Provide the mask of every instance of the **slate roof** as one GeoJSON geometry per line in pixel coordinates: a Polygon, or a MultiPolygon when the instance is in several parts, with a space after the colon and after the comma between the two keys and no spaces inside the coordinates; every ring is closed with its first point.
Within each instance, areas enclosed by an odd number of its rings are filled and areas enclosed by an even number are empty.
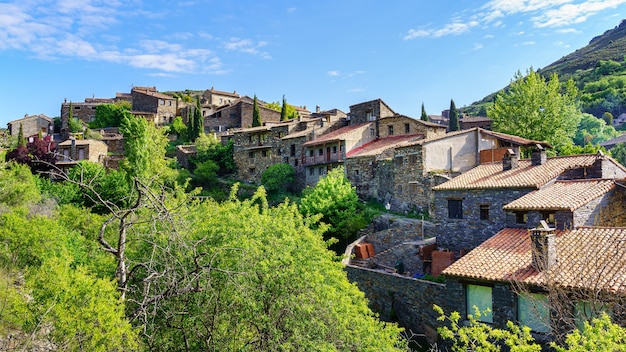
{"type": "Polygon", "coordinates": [[[352,132],[363,128],[368,126],[372,124],[372,122],[364,122],[366,123],[361,123],[347,126],[343,127],[323,135],[313,140],[307,142],[303,144],[304,146],[315,145],[324,143],[332,141],[338,141],[344,139],[346,135],[352,132]]]}
{"type": "Polygon", "coordinates": [[[531,188],[538,189],[560,175],[565,171],[569,169],[592,166],[598,159],[604,157],[596,154],[584,154],[580,155],[576,155],[547,158],[546,162],[540,165],[531,165],[531,161],[528,159],[519,160],[518,167],[508,170],[503,170],[502,162],[498,162],[479,165],[456,177],[451,180],[444,183],[433,188],[433,190],[461,190],[484,189],[523,188],[531,188]]]}
{"type": "Polygon", "coordinates": [[[532,266],[531,243],[529,230],[508,228],[504,229],[468,253],[443,271],[445,275],[490,281],[526,283],[532,285],[553,284],[570,288],[596,288],[611,292],[626,293],[626,228],[594,227],[583,227],[568,231],[556,231],[556,246],[557,264],[547,271],[539,272],[532,266]]]}
{"type": "Polygon", "coordinates": [[[612,148],[613,147],[618,144],[622,143],[626,143],[626,134],[623,134],[623,135],[600,143],[600,146],[602,146],[608,149],[612,148]]]}
{"type": "Polygon", "coordinates": [[[381,123],[385,122],[383,121],[389,119],[400,118],[409,119],[424,125],[426,126],[440,128],[445,128],[447,127],[440,124],[428,121],[425,121],[404,115],[400,114],[394,114],[393,116],[389,116],[385,117],[379,119],[380,123],[381,123]]]}
{"type": "Polygon", "coordinates": [[[379,155],[385,151],[407,141],[423,138],[423,134],[417,134],[415,135],[408,135],[392,136],[384,138],[380,138],[370,142],[352,150],[346,154],[346,157],[351,158],[357,157],[374,156],[379,155]]]}
{"type": "Polygon", "coordinates": [[[583,180],[576,180],[558,181],[541,189],[529,193],[505,205],[503,209],[508,211],[523,210],[560,210],[573,211],[595,199],[605,194],[616,187],[614,179],[585,179],[583,180]]]}

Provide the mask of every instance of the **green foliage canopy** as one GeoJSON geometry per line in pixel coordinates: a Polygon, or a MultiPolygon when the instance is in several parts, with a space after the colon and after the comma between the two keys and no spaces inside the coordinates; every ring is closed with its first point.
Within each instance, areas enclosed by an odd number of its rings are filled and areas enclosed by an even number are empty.
{"type": "Polygon", "coordinates": [[[95,129],[99,128],[112,127],[119,127],[124,117],[130,117],[131,115],[130,111],[131,107],[130,102],[125,101],[121,101],[113,104],[103,104],[96,106],[95,120],[88,124],[90,128],[95,129]]]}
{"type": "Polygon", "coordinates": [[[531,68],[524,77],[518,70],[511,83],[508,90],[498,93],[494,103],[488,110],[488,115],[493,121],[493,130],[500,132],[515,135],[533,140],[546,141],[553,145],[557,149],[571,142],[580,120],[580,113],[578,109],[576,100],[578,92],[572,80],[568,81],[561,93],[561,85],[556,74],[547,81],[538,73],[531,68]]]}
{"type": "Polygon", "coordinates": [[[295,180],[295,171],[294,167],[289,164],[280,163],[269,166],[264,172],[261,177],[261,182],[268,192],[271,193],[282,191],[285,191],[295,180]]]}
{"type": "Polygon", "coordinates": [[[331,237],[341,238],[345,238],[351,235],[351,223],[356,217],[359,201],[355,189],[351,184],[345,175],[343,166],[333,169],[312,188],[308,188],[304,190],[300,205],[300,211],[307,216],[313,216],[319,214],[322,216],[321,221],[331,226],[328,233],[331,237]]]}

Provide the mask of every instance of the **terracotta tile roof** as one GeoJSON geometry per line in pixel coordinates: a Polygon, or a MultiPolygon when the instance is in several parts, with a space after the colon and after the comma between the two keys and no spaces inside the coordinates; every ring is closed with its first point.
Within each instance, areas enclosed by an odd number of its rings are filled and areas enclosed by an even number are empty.
{"type": "Polygon", "coordinates": [[[348,134],[357,130],[365,128],[374,123],[372,122],[367,122],[365,123],[361,123],[342,127],[336,130],[323,135],[313,140],[307,142],[303,144],[304,146],[315,145],[323,143],[332,141],[336,141],[344,139],[348,134]]]}
{"type": "Polygon", "coordinates": [[[545,147],[552,148],[550,144],[546,142],[532,140],[512,135],[496,132],[495,132],[478,127],[468,129],[449,132],[443,135],[434,136],[418,141],[407,143],[403,146],[409,146],[429,143],[435,141],[442,140],[447,138],[465,134],[474,133],[478,131],[482,134],[488,135],[503,141],[510,143],[514,145],[523,146],[527,146],[539,144],[545,147]]]}
{"type": "Polygon", "coordinates": [[[581,155],[576,155],[548,158],[544,164],[538,165],[532,165],[529,159],[520,160],[518,166],[510,170],[503,170],[501,162],[485,164],[482,164],[444,183],[433,188],[433,190],[458,190],[481,189],[524,188],[531,188],[538,189],[561,174],[566,170],[575,168],[592,166],[600,156],[593,154],[585,154],[581,155]]]}
{"type": "Polygon", "coordinates": [[[531,243],[528,229],[504,229],[486,241],[444,270],[445,275],[493,281],[509,282],[513,281],[521,283],[536,285],[552,284],[570,288],[596,288],[611,292],[626,293],[626,228],[583,227],[570,231],[556,231],[556,247],[557,263],[549,270],[539,272],[532,266],[531,243]]]}
{"type": "Polygon", "coordinates": [[[505,205],[502,209],[511,211],[516,210],[562,210],[573,211],[615,188],[615,181],[611,179],[586,179],[584,180],[578,180],[558,181],[539,190],[534,191],[523,196],[505,205]]]}
{"type": "Polygon", "coordinates": [[[423,138],[423,135],[419,134],[417,135],[407,135],[393,136],[384,138],[380,138],[354,149],[347,153],[346,157],[350,158],[352,157],[356,157],[373,156],[378,155],[387,150],[407,141],[423,138]]]}

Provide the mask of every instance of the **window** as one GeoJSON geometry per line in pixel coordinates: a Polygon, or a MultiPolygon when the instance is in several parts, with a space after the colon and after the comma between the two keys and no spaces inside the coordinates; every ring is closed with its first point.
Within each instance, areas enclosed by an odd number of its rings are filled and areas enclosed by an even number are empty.
{"type": "Polygon", "coordinates": [[[394,132],[393,125],[388,125],[388,135],[390,135],[390,136],[394,134],[394,132]]]}
{"type": "Polygon", "coordinates": [[[298,165],[298,159],[294,159],[294,166],[297,167],[298,165]]]}
{"type": "Polygon", "coordinates": [[[309,151],[309,157],[313,157],[314,155],[314,151],[315,150],[311,149],[309,151]]]}
{"type": "Polygon", "coordinates": [[[409,123],[405,123],[405,133],[410,133],[410,125],[409,123]]]}
{"type": "Polygon", "coordinates": [[[336,154],[337,152],[337,146],[333,146],[332,149],[332,154],[336,154]]]}
{"type": "Polygon", "coordinates": [[[262,157],[267,157],[269,154],[270,153],[266,150],[262,150],[261,155],[262,153],[262,157]]]}
{"type": "Polygon", "coordinates": [[[314,175],[314,169],[313,168],[309,168],[309,175],[312,176],[314,175]]]}
{"type": "Polygon", "coordinates": [[[517,212],[515,213],[516,219],[516,223],[519,224],[526,224],[527,222],[527,213],[525,212],[517,212]]]}
{"type": "Polygon", "coordinates": [[[396,156],[394,159],[394,163],[395,167],[399,167],[403,165],[404,157],[402,156],[396,156]]]}
{"type": "Polygon", "coordinates": [[[462,200],[460,199],[449,199],[448,202],[448,217],[452,219],[463,219],[463,215],[462,200]]]}
{"type": "Polygon", "coordinates": [[[493,323],[492,291],[492,287],[486,286],[468,284],[466,287],[467,307],[467,315],[473,315],[477,321],[488,323],[493,323]],[[480,317],[476,317],[476,307],[480,313],[480,317]]]}
{"type": "Polygon", "coordinates": [[[356,169],[352,172],[354,172],[354,175],[358,177],[359,175],[360,170],[356,169]]]}
{"type": "Polygon", "coordinates": [[[370,131],[370,137],[374,137],[375,135],[375,130],[372,126],[369,131],[370,131]]]}
{"type": "Polygon", "coordinates": [[[295,144],[291,144],[290,147],[290,156],[295,156],[296,154],[296,146],[295,144]]]}
{"type": "MultiPolygon", "coordinates": [[[[168,101],[168,105],[171,106],[172,106],[172,101],[168,101]]],[[[203,115],[204,117],[204,114],[203,115]]]]}
{"type": "Polygon", "coordinates": [[[547,223],[551,224],[555,224],[555,215],[554,213],[546,212],[542,212],[541,215],[542,215],[542,219],[546,221],[547,223]]]}
{"type": "Polygon", "coordinates": [[[546,333],[550,333],[549,316],[549,309],[547,296],[536,293],[525,293],[518,296],[518,322],[522,325],[530,327],[532,331],[546,333]]]}
{"type": "Polygon", "coordinates": [[[574,308],[574,320],[576,327],[582,330],[585,321],[590,321],[594,318],[600,317],[603,312],[609,311],[609,307],[605,304],[599,302],[581,301],[576,301],[574,308]]]}
{"type": "Polygon", "coordinates": [[[231,119],[235,119],[236,118],[236,114],[234,113],[230,113],[230,117],[231,119]]]}
{"type": "Polygon", "coordinates": [[[85,158],[85,149],[83,148],[79,148],[78,151],[78,160],[84,160],[85,158]]]}
{"type": "Polygon", "coordinates": [[[249,172],[250,174],[254,174],[256,170],[254,167],[250,167],[252,168],[249,168],[249,172]]]}
{"type": "Polygon", "coordinates": [[[323,167],[319,167],[318,170],[318,175],[323,175],[324,171],[324,168],[323,167]]]}
{"type": "Polygon", "coordinates": [[[480,205],[480,219],[483,220],[489,220],[489,205],[480,205]]]}
{"type": "Polygon", "coordinates": [[[409,185],[409,192],[411,196],[416,196],[418,193],[418,184],[415,182],[410,182],[409,185]]]}
{"type": "Polygon", "coordinates": [[[417,164],[418,157],[417,154],[410,154],[409,157],[409,163],[412,164],[417,164]]]}
{"type": "Polygon", "coordinates": [[[319,148],[321,149],[318,149],[318,155],[321,156],[323,155],[323,148],[319,148]]]}
{"type": "Polygon", "coordinates": [[[73,109],[75,110],[79,110],[82,108],[79,106],[74,106],[73,109]]]}
{"type": "Polygon", "coordinates": [[[254,152],[249,152],[248,154],[249,158],[254,158],[254,152]]]}
{"type": "Polygon", "coordinates": [[[164,105],[164,100],[159,99],[158,102],[159,105],[164,105]]]}

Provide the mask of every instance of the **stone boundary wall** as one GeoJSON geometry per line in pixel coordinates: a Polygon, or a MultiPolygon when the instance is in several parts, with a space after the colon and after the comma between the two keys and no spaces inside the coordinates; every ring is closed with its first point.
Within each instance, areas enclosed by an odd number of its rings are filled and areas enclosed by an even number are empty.
{"type": "Polygon", "coordinates": [[[447,292],[445,284],[411,278],[395,274],[391,274],[369,269],[348,265],[344,267],[350,281],[355,283],[369,301],[370,308],[379,315],[382,320],[389,321],[397,321],[399,325],[405,328],[407,332],[425,336],[431,343],[437,340],[436,328],[441,324],[437,320],[438,315],[433,309],[433,304],[439,305],[447,312],[449,311],[446,298],[447,292]]]}

